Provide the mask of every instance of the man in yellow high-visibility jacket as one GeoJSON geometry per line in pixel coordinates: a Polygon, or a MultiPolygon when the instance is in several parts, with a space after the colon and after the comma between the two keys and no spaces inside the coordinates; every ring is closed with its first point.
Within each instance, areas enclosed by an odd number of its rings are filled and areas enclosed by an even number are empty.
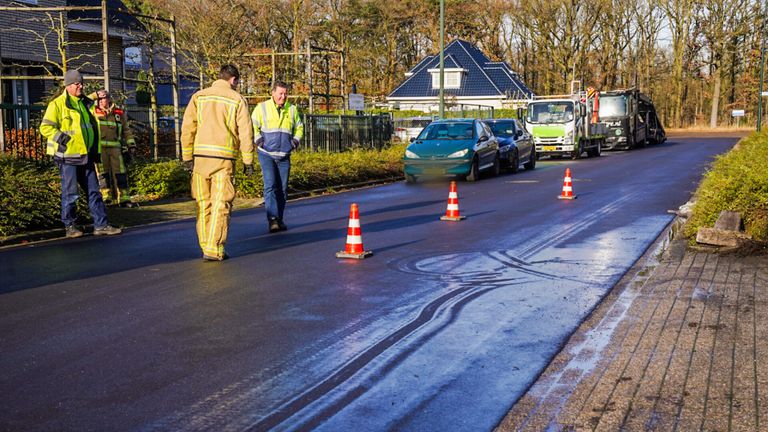
{"type": "Polygon", "coordinates": [[[68,70],[64,76],[65,91],[49,103],[41,123],[40,132],[47,140],[47,154],[52,156],[59,169],[62,182],[61,186],[62,218],[68,238],[80,237],[84,233],[76,227],[76,205],[78,198],[78,183],[88,198],[89,208],[94,221],[94,235],[113,235],[122,233],[120,229],[108,225],[106,211],[99,188],[95,164],[99,161],[97,128],[96,121],[89,109],[92,101],[83,95],[83,77],[77,70],[68,70]]]}
{"type": "Polygon", "coordinates": [[[272,97],[268,100],[260,103],[255,107],[251,116],[259,161],[262,171],[264,188],[263,193],[265,206],[270,232],[284,231],[288,228],[283,221],[284,211],[287,199],[287,191],[290,169],[290,153],[297,148],[303,136],[304,128],[301,116],[296,106],[287,101],[287,84],[281,81],[277,81],[273,84],[272,97]]]}
{"type": "Polygon", "coordinates": [[[126,167],[123,152],[135,149],[135,141],[130,131],[126,115],[123,110],[115,106],[108,91],[103,89],[88,96],[97,101],[92,110],[98,124],[101,161],[97,166],[99,181],[103,199],[107,201],[117,202],[121,207],[133,207],[129,192],[126,167]]]}
{"type": "Polygon", "coordinates": [[[236,90],[240,76],[237,68],[231,65],[225,65],[220,68],[219,77],[210,87],[194,93],[184,113],[181,141],[183,162],[192,173],[192,195],[198,204],[197,232],[204,261],[219,261],[229,258],[224,250],[235,189],[233,180],[236,157],[238,150],[243,160],[246,175],[253,176],[253,133],[248,113],[248,104],[236,90]]]}

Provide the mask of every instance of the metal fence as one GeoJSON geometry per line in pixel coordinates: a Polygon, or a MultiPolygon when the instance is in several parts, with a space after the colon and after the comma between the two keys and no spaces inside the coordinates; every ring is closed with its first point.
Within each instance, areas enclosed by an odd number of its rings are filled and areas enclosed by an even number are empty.
{"type": "Polygon", "coordinates": [[[392,118],[388,114],[370,115],[308,115],[304,115],[305,133],[304,147],[312,151],[339,152],[354,148],[371,148],[380,149],[390,143],[394,132],[392,118]]]}

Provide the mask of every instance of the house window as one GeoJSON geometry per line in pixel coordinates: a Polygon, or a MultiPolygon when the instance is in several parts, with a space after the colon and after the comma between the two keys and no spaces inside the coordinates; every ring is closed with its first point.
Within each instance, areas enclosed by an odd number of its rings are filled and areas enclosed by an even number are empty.
{"type": "MultiPolygon", "coordinates": [[[[461,87],[461,79],[462,71],[444,71],[444,88],[449,89],[457,89],[461,87]]],[[[432,72],[432,85],[433,89],[439,89],[440,85],[440,75],[439,70],[436,72],[432,72]]]]}

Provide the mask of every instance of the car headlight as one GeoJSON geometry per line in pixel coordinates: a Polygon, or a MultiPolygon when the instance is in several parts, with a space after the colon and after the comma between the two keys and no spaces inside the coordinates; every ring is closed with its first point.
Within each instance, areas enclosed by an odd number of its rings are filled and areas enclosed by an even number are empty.
{"type": "Polygon", "coordinates": [[[407,149],[406,148],[405,153],[406,158],[419,158],[419,156],[415,153],[407,149]]]}
{"type": "Polygon", "coordinates": [[[565,134],[565,139],[568,143],[569,142],[573,140],[574,132],[572,131],[570,131],[565,134]]]}
{"type": "Polygon", "coordinates": [[[467,155],[469,151],[468,149],[463,149],[450,154],[450,155],[446,156],[449,158],[458,158],[463,157],[467,155]]]}

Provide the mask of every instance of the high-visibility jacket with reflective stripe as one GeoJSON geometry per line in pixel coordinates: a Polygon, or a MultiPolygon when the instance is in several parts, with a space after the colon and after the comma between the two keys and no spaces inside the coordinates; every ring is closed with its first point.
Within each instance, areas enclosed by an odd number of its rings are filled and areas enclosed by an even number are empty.
{"type": "Polygon", "coordinates": [[[95,132],[97,126],[95,120],[89,110],[92,101],[86,97],[80,98],[83,105],[82,111],[73,105],[75,98],[71,98],[66,91],[49,103],[40,126],[40,132],[47,140],[46,153],[55,159],[66,164],[81,165],[88,163],[90,154],[91,160],[98,161],[98,136],[95,132]]]}
{"type": "Polygon", "coordinates": [[[241,153],[244,164],[249,165],[253,163],[253,133],[248,114],[248,105],[244,98],[236,91],[232,89],[229,83],[223,80],[217,80],[208,88],[196,92],[192,97],[185,111],[183,120],[181,141],[182,147],[182,159],[186,161],[192,160],[196,156],[235,159],[237,150],[241,153]]]}
{"type": "Polygon", "coordinates": [[[304,133],[304,126],[299,112],[296,106],[288,102],[285,103],[283,108],[278,112],[277,106],[272,98],[260,103],[255,108],[251,116],[255,140],[263,139],[262,144],[256,149],[277,159],[281,159],[289,155],[293,148],[292,140],[300,141],[304,133]]]}
{"type": "Polygon", "coordinates": [[[96,118],[99,130],[99,138],[100,149],[104,147],[122,147],[135,145],[135,141],[128,126],[127,117],[122,109],[116,108],[114,104],[105,111],[94,104],[92,108],[92,112],[96,118]]]}

